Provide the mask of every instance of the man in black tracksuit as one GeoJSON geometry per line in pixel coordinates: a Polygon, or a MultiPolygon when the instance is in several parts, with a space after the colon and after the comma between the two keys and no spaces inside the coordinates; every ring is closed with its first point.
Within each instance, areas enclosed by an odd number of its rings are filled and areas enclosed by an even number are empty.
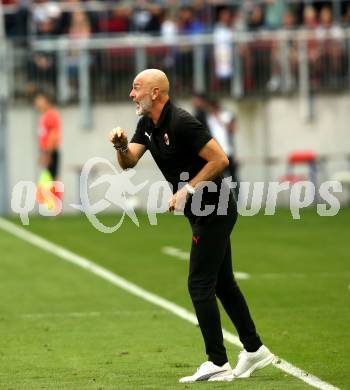
{"type": "Polygon", "coordinates": [[[149,150],[159,168],[173,189],[173,195],[169,201],[169,210],[183,210],[190,223],[193,231],[188,286],[205,344],[208,361],[202,364],[194,375],[182,378],[179,382],[192,382],[201,380],[216,381],[228,381],[238,377],[249,377],[254,370],[264,367],[272,361],[273,355],[262,343],[257,333],[246,302],[233,276],[231,257],[230,235],[237,218],[237,206],[230,190],[220,175],[229,162],[222,150],[203,125],[187,112],[173,105],[168,97],[169,83],[165,74],[158,69],[149,69],[142,72],[135,78],[130,96],[136,104],[136,113],[142,117],[129,144],[125,131],[118,127],[110,132],[110,139],[117,150],[117,159],[123,169],[134,167],[145,151],[149,150]],[[244,348],[234,371],[230,367],[224,345],[219,311],[216,298],[220,299],[225,310],[236,328],[244,348]]]}

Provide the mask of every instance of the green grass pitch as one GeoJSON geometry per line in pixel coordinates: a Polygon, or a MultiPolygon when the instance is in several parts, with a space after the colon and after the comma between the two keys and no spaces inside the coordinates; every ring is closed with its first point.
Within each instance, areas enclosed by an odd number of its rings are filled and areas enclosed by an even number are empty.
{"type": "MultiPolygon", "coordinates": [[[[0,390],[14,390],[67,389],[71,390],[142,389],[270,389],[304,389],[312,387],[272,366],[257,372],[249,379],[225,383],[202,383],[187,385],[177,383],[179,377],[192,373],[205,359],[199,328],[167,312],[128,293],[88,272],[0,230],[0,390]]],[[[249,304],[259,332],[263,340],[273,352],[299,367],[342,389],[350,388],[349,363],[350,285],[350,210],[344,210],[336,217],[320,217],[312,210],[305,210],[300,221],[293,221],[288,211],[279,211],[276,216],[240,217],[232,235],[234,270],[249,273],[250,278],[239,282],[249,304]]],[[[160,216],[158,226],[150,226],[145,215],[139,215],[140,228],[127,219],[116,233],[109,235],[96,232],[84,216],[69,216],[53,219],[32,217],[30,226],[26,228],[91,260],[146,289],[191,310],[192,306],[187,291],[187,274],[188,262],[161,253],[162,246],[172,246],[188,252],[191,238],[190,229],[185,218],[169,215],[160,216]]],[[[239,348],[226,343],[231,363],[235,364],[239,348]]],[[[119,216],[103,216],[105,224],[115,224],[119,216]]],[[[228,331],[235,332],[223,313],[223,325],[228,331]]]]}

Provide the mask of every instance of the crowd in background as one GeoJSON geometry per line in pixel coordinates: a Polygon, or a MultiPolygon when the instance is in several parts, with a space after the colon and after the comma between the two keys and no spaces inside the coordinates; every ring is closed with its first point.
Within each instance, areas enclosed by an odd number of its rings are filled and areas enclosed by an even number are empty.
{"type": "Polygon", "coordinates": [[[136,32],[165,35],[209,33],[215,30],[219,22],[233,30],[242,30],[255,31],[261,29],[298,28],[296,27],[315,28],[325,25],[325,19],[322,15],[327,12],[327,28],[329,23],[350,27],[350,1],[338,1],[339,5],[337,15],[333,15],[332,2],[316,1],[260,0],[262,1],[244,0],[235,2],[205,1],[200,0],[186,2],[187,6],[182,6],[183,2],[172,0],[147,1],[143,0],[129,1],[103,1],[87,2],[76,0],[69,0],[64,2],[43,0],[1,0],[5,7],[5,19],[6,33],[8,37],[24,37],[34,35],[44,37],[62,35],[75,36],[80,33],[85,36],[89,34],[106,34],[136,32]],[[101,10],[90,5],[95,3],[102,4],[101,10]],[[225,16],[221,16],[224,8],[225,16]],[[237,5],[226,5],[234,3],[237,5]]]}
{"type": "MultiPolygon", "coordinates": [[[[308,40],[306,48],[310,83],[314,87],[340,88],[348,84],[349,72],[349,51],[344,28],[350,27],[350,1],[326,1],[263,0],[259,1],[246,0],[230,2],[196,0],[184,2],[172,0],[147,1],[143,0],[127,1],[89,1],[69,0],[64,2],[43,0],[0,0],[4,3],[6,35],[25,47],[31,37],[46,38],[67,37],[70,41],[87,40],[93,36],[107,36],[143,33],[166,37],[209,33],[213,34],[213,47],[206,49],[203,60],[205,65],[206,85],[213,91],[230,91],[231,82],[236,76],[242,80],[243,94],[261,92],[278,92],[284,86],[284,90],[293,90],[298,83],[300,59],[300,50],[295,39],[286,40],[286,51],[282,54],[280,41],[265,39],[243,43],[235,47],[232,43],[232,34],[236,31],[284,30],[291,32],[302,29],[313,32],[313,37],[308,40]],[[282,78],[283,55],[288,63],[288,72],[282,78]],[[235,60],[238,54],[241,67],[239,76],[235,60]]],[[[90,69],[98,75],[97,80],[108,93],[113,91],[117,84],[120,91],[123,80],[128,83],[127,74],[134,71],[134,50],[125,48],[96,51],[89,54],[90,69]]],[[[146,48],[147,66],[160,68],[175,76],[175,91],[193,92],[193,51],[192,47],[164,48],[146,48]]],[[[56,53],[34,52],[25,63],[29,86],[47,80],[56,85],[58,67],[56,53]]],[[[70,50],[66,56],[64,65],[69,77],[71,97],[76,96],[80,54],[78,50],[70,50]]],[[[95,97],[99,94],[97,82],[95,97]]]]}

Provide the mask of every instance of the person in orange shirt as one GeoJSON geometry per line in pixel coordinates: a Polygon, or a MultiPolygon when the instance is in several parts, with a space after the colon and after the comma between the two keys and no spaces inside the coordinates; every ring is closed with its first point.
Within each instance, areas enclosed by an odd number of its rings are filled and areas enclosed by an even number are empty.
{"type": "Polygon", "coordinates": [[[35,107],[40,114],[39,125],[38,132],[39,130],[39,147],[40,153],[39,158],[39,162],[43,169],[47,169],[50,173],[53,180],[57,180],[58,176],[60,159],[60,154],[59,150],[61,141],[61,119],[60,114],[54,106],[52,98],[46,93],[42,92],[38,92],[35,97],[34,101],[35,107]]]}

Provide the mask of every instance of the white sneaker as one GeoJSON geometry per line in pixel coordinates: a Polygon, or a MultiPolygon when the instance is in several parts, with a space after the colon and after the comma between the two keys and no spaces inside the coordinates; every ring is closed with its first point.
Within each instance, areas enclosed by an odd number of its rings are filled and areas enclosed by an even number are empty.
{"type": "Polygon", "coordinates": [[[239,355],[238,362],[236,366],[233,371],[234,378],[248,378],[256,370],[264,368],[268,365],[274,360],[274,356],[269,350],[266,346],[262,345],[256,352],[248,352],[245,350],[241,351],[239,355]]]}
{"type": "Polygon", "coordinates": [[[232,371],[230,364],[227,362],[221,367],[216,365],[210,361],[207,361],[200,366],[195,373],[191,376],[184,377],[179,380],[180,383],[186,383],[198,381],[232,381],[234,377],[232,371]]]}

